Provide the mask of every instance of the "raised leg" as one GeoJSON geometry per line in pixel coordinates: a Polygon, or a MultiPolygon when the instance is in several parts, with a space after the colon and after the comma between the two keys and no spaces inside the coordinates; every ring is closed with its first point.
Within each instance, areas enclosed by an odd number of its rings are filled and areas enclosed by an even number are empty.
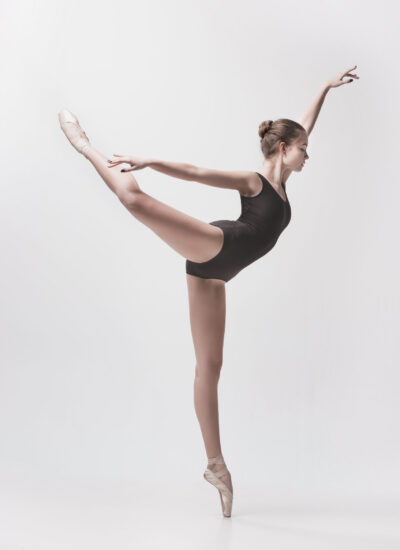
{"type": "MultiPolygon", "coordinates": [[[[203,279],[187,274],[191,330],[195,350],[196,364],[194,383],[194,402],[196,414],[199,422],[208,458],[212,458],[221,454],[221,448],[219,424],[218,397],[218,384],[223,361],[223,346],[224,340],[226,308],[225,285],[223,281],[212,279],[203,279]]],[[[220,478],[232,489],[230,473],[220,478]]],[[[216,464],[211,467],[217,471],[222,468],[222,464],[216,464]]]]}
{"type": "Polygon", "coordinates": [[[108,167],[107,158],[91,146],[88,146],[85,151],[85,156],[92,164],[108,186],[118,197],[122,203],[134,217],[147,226],[177,252],[187,259],[197,262],[207,261],[216,255],[222,247],[224,238],[222,229],[188,215],[158,200],[141,190],[135,177],[130,173],[120,173],[120,166],[108,167]]]}

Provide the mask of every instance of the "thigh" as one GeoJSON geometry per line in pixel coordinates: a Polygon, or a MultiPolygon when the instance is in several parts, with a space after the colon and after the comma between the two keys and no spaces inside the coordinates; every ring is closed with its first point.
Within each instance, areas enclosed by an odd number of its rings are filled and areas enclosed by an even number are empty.
{"type": "Polygon", "coordinates": [[[210,368],[216,368],[222,366],[226,311],[225,282],[213,279],[202,279],[186,274],[188,287],[190,318],[191,330],[196,357],[197,367],[210,368]]]}
{"type": "Polygon", "coordinates": [[[132,215],[149,228],[170,246],[188,260],[199,262],[207,261],[215,256],[223,248],[224,234],[222,229],[200,220],[170,206],[140,190],[136,190],[121,196],[121,200],[132,215]]]}

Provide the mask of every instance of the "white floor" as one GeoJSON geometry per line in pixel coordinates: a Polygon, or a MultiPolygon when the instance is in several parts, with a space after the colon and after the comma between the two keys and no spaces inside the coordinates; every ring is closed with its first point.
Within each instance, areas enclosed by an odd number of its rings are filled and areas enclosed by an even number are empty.
{"type": "Polygon", "coordinates": [[[340,502],[273,497],[264,490],[236,487],[232,518],[222,517],[218,492],[203,479],[194,485],[164,485],[132,484],[118,485],[109,483],[69,485],[61,482],[39,483],[28,487],[15,484],[3,484],[0,496],[0,550],[100,550],[104,549],[167,550],[240,550],[248,549],[345,550],[400,550],[400,503],[353,501],[340,502]]]}

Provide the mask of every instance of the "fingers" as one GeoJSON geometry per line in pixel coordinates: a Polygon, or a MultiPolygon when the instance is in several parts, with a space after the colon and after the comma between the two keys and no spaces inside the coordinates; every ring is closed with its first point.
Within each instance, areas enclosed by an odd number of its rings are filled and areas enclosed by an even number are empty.
{"type": "Polygon", "coordinates": [[[348,76],[359,79],[358,75],[354,73],[353,74],[350,72],[357,68],[357,65],[355,65],[355,66],[351,68],[347,71],[344,74],[343,72],[343,77],[346,76],[348,76]]]}
{"type": "MultiPolygon", "coordinates": [[[[120,160],[112,160],[108,159],[107,162],[108,162],[108,166],[106,167],[111,168],[117,166],[123,163],[125,163],[130,164],[129,159],[125,155],[113,154],[113,156],[120,157],[120,160]]],[[[124,168],[119,171],[123,172],[129,172],[136,169],[133,167],[131,168],[124,168]]]]}
{"type": "Polygon", "coordinates": [[[357,65],[353,66],[355,67],[352,67],[345,72],[344,71],[343,75],[347,75],[351,71],[355,69],[356,69],[357,65]]]}
{"type": "Polygon", "coordinates": [[[355,66],[353,67],[352,67],[346,71],[345,71],[341,73],[340,74],[340,79],[341,79],[349,73],[350,71],[355,69],[357,67],[355,66]]]}
{"type": "MultiPolygon", "coordinates": [[[[126,156],[125,155],[113,154],[113,156],[119,157],[121,158],[121,162],[124,156],[126,159],[126,156]]],[[[108,162],[117,162],[117,160],[116,159],[112,160],[108,159],[108,162]]]]}
{"type": "Polygon", "coordinates": [[[108,159],[107,162],[109,163],[108,167],[113,167],[118,165],[124,162],[128,162],[127,161],[122,159],[126,156],[125,155],[115,154],[113,154],[113,156],[120,157],[121,160],[115,160],[117,159],[112,160],[108,159]]]}
{"type": "Polygon", "coordinates": [[[340,74],[339,76],[338,85],[340,86],[344,84],[347,84],[351,82],[355,79],[359,79],[359,77],[357,74],[350,72],[357,68],[357,64],[349,69],[345,72],[340,74]],[[345,80],[344,79],[345,76],[352,77],[345,80]]]}
{"type": "MultiPolygon", "coordinates": [[[[115,162],[110,163],[107,167],[110,168],[114,167],[126,161],[117,161],[115,162]]],[[[121,172],[129,172],[133,170],[135,170],[134,166],[133,168],[125,168],[121,169],[121,172]]],[[[112,161],[107,161],[110,162],[112,161]]]]}

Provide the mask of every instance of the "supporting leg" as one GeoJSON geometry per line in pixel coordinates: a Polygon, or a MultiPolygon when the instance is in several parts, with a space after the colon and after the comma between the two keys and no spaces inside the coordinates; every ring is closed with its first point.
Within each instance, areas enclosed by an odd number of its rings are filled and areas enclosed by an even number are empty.
{"type": "Polygon", "coordinates": [[[195,369],[194,388],[194,403],[196,415],[199,422],[206,450],[207,456],[211,458],[221,454],[221,449],[219,423],[218,396],[218,386],[220,371],[222,364],[218,362],[212,363],[211,361],[204,364],[198,362],[195,369]]]}
{"type": "Polygon", "coordinates": [[[196,363],[194,383],[194,403],[208,457],[214,457],[221,453],[218,406],[218,397],[217,388],[223,361],[223,344],[224,340],[226,307],[225,298],[225,284],[221,281],[202,279],[187,274],[187,280],[189,296],[190,323],[196,358],[196,363]]]}
{"type": "MultiPolygon", "coordinates": [[[[219,456],[221,452],[218,400],[218,386],[223,359],[223,345],[224,339],[226,307],[225,282],[209,279],[201,279],[187,274],[191,330],[195,349],[196,363],[194,386],[194,402],[196,414],[198,419],[208,459],[219,456]]],[[[231,477],[229,473],[221,478],[232,491],[231,477]]],[[[209,467],[216,471],[224,468],[223,464],[216,463],[209,467]]]]}

